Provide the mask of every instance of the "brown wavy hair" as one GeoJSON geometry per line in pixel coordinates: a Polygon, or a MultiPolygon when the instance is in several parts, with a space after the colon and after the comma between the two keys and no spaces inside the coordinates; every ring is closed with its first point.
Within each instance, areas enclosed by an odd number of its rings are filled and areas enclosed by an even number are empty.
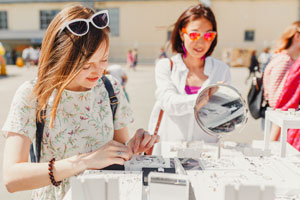
{"type": "Polygon", "coordinates": [[[49,128],[52,128],[59,102],[63,91],[68,85],[80,72],[89,59],[98,48],[102,42],[106,42],[106,48],[108,48],[109,38],[109,27],[102,29],[97,29],[91,24],[89,24],[89,32],[85,35],[80,37],[73,35],[66,27],[58,37],[59,32],[64,23],[74,19],[81,18],[88,19],[96,12],[92,9],[82,4],[73,4],[65,8],[57,14],[51,22],[47,29],[43,40],[38,67],[38,77],[32,93],[37,100],[37,107],[36,111],[38,120],[41,121],[41,114],[42,110],[47,108],[47,103],[50,97],[56,88],[56,93],[51,113],[46,115],[51,115],[49,128]]]}
{"type": "MultiPolygon", "coordinates": [[[[180,35],[181,30],[190,22],[198,19],[203,18],[207,19],[212,25],[213,27],[213,31],[217,32],[217,25],[215,17],[211,9],[201,4],[197,4],[199,5],[193,6],[184,11],[178,19],[174,26],[171,36],[172,51],[178,53],[184,53],[182,46],[182,42],[180,35]]],[[[218,34],[217,34],[210,47],[208,51],[206,52],[205,56],[210,56],[212,53],[214,49],[217,44],[217,40],[218,34]]]]}
{"type": "Polygon", "coordinates": [[[300,32],[300,21],[295,21],[285,29],[284,33],[282,34],[277,47],[276,50],[276,52],[281,52],[281,51],[289,48],[292,44],[294,35],[298,32],[300,32]]]}

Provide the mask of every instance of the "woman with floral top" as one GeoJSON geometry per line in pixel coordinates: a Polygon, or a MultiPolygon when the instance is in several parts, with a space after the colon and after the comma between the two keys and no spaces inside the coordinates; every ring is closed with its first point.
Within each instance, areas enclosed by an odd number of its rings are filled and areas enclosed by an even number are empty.
{"type": "Polygon", "coordinates": [[[62,199],[69,187],[69,178],[82,172],[87,169],[100,169],[113,164],[122,164],[134,154],[144,152],[153,146],[160,138],[152,136],[142,129],[137,130],[135,136],[129,140],[127,125],[133,121],[132,113],[122,89],[121,85],[110,76],[106,76],[112,84],[115,94],[119,101],[114,120],[107,91],[101,78],[107,64],[109,39],[108,14],[106,10],[95,13],[92,9],[79,4],[65,8],[53,19],[47,30],[43,41],[37,79],[26,82],[20,86],[14,97],[8,117],[3,128],[6,139],[4,154],[4,165],[3,170],[4,182],[8,191],[13,192],[25,190],[33,190],[32,199],[62,199]],[[35,142],[36,122],[43,120],[45,124],[41,148],[40,163],[28,163],[30,145],[35,142]],[[42,115],[42,110],[46,110],[46,115],[42,115]]]}

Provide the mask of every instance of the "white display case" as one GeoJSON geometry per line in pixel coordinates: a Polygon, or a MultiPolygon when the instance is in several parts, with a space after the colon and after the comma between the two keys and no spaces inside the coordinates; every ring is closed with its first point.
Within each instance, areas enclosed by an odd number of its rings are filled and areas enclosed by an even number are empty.
{"type": "Polygon", "coordinates": [[[295,109],[290,109],[287,111],[275,110],[270,110],[268,109],[265,114],[265,125],[264,140],[265,142],[264,149],[267,150],[269,149],[270,136],[271,126],[271,122],[281,127],[280,142],[281,143],[280,148],[280,156],[282,157],[286,157],[287,136],[287,133],[288,129],[300,129],[300,111],[295,111],[295,109]]]}
{"type": "MultiPolygon", "coordinates": [[[[74,179],[76,180],[75,193],[73,183],[70,193],[75,195],[81,199],[93,199],[100,196],[102,197],[97,199],[110,200],[142,200],[167,199],[168,196],[174,200],[173,195],[181,199],[210,200],[247,200],[250,196],[252,200],[300,200],[300,154],[291,146],[287,144],[287,155],[284,159],[277,155],[281,145],[279,142],[270,142],[269,147],[271,153],[267,156],[263,156],[259,153],[254,156],[245,156],[244,149],[262,149],[264,145],[264,141],[254,141],[252,145],[242,144],[231,142],[224,142],[223,152],[220,160],[215,157],[216,144],[210,144],[202,143],[201,151],[197,146],[188,145],[190,149],[196,148],[200,151],[200,157],[191,159],[186,158],[182,159],[174,158],[175,162],[175,167],[179,169],[178,164],[181,170],[176,170],[178,174],[171,174],[163,173],[159,174],[151,172],[148,178],[149,182],[149,186],[145,187],[142,182],[142,171],[108,171],[94,170],[88,171],[74,179]],[[179,184],[175,180],[181,180],[181,183],[187,184],[179,184]],[[181,191],[180,195],[175,195],[177,191],[181,191]],[[200,162],[196,166],[194,161],[200,162]],[[107,194],[103,197],[100,194],[107,194]]],[[[141,158],[136,157],[127,169],[134,170],[139,170],[145,161],[145,166],[149,166],[149,159],[141,158]],[[133,163],[137,164],[137,168],[132,167],[133,163]]],[[[164,165],[166,158],[162,157],[155,158],[151,157],[152,161],[156,160],[153,165],[164,165]]],[[[78,200],[69,194],[65,198],[65,200],[78,200]]],[[[178,141],[173,146],[178,146],[178,141]]]]}

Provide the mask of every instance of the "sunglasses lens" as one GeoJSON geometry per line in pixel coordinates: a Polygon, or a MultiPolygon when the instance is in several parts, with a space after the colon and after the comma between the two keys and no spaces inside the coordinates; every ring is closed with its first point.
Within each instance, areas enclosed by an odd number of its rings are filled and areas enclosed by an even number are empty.
{"type": "Polygon", "coordinates": [[[69,24],[69,28],[76,34],[80,34],[79,35],[83,34],[87,32],[88,28],[87,22],[83,21],[76,21],[78,22],[74,22],[69,24]]]}
{"type": "Polygon", "coordinates": [[[205,33],[204,36],[204,40],[209,41],[211,41],[215,38],[216,34],[215,32],[207,32],[209,33],[205,33]]]}
{"type": "Polygon", "coordinates": [[[93,19],[92,19],[94,24],[99,28],[103,28],[103,27],[107,26],[108,22],[108,15],[106,13],[102,13],[100,14],[99,14],[93,17],[93,19]]]}
{"type": "Polygon", "coordinates": [[[200,33],[194,32],[193,32],[189,34],[190,39],[193,40],[198,40],[200,37],[200,33]]]}

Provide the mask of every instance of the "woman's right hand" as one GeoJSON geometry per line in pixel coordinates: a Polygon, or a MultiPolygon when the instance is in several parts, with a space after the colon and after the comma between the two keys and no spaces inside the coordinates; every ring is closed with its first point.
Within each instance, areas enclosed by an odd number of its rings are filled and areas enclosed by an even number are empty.
{"type": "Polygon", "coordinates": [[[102,147],[95,151],[88,153],[85,159],[87,169],[101,169],[114,164],[124,165],[124,162],[128,160],[132,157],[132,154],[130,148],[116,141],[112,140],[104,145],[102,147]]]}

